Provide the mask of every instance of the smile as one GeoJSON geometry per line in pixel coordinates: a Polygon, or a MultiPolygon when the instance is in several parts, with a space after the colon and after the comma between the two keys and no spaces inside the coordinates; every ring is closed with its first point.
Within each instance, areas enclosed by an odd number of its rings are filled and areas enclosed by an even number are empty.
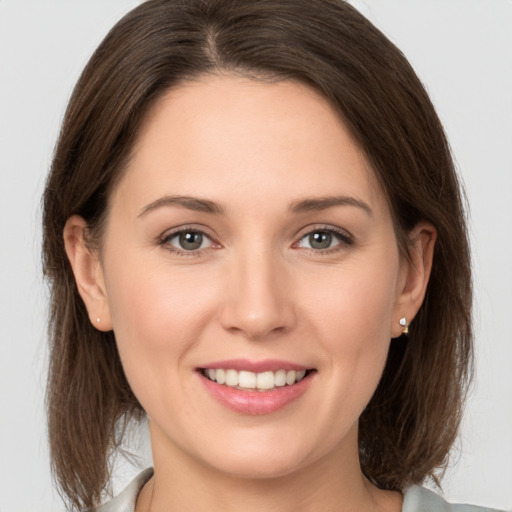
{"type": "Polygon", "coordinates": [[[308,370],[290,370],[280,369],[276,371],[266,371],[258,373],[247,371],[238,371],[234,369],[208,369],[201,369],[202,375],[211,381],[223,385],[241,390],[248,390],[269,391],[275,389],[293,385],[301,381],[307,374],[308,370]]]}
{"type": "Polygon", "coordinates": [[[301,397],[312,385],[318,372],[317,368],[309,368],[298,363],[275,359],[256,360],[242,359],[233,359],[214,362],[209,362],[196,368],[196,374],[200,376],[200,381],[209,396],[221,405],[239,414],[252,415],[262,415],[274,413],[286,408],[301,397]]]}

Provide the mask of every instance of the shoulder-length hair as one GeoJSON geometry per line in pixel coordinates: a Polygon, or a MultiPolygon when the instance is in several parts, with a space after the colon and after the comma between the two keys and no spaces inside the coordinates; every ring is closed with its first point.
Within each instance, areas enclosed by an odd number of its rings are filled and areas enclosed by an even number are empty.
{"type": "Polygon", "coordinates": [[[381,488],[398,490],[436,475],[436,471],[444,466],[457,433],[472,363],[471,290],[470,259],[461,191],[443,128],[422,84],[401,52],[361,14],[342,0],[148,0],[126,15],[109,33],[89,61],[74,90],[67,109],[44,195],[44,270],[51,286],[50,361],[47,399],[52,469],[62,492],[73,508],[90,507],[99,501],[110,480],[109,456],[118,448],[128,421],[144,415],[125,378],[112,332],[103,333],[91,326],[65,254],[62,234],[67,218],[76,213],[87,221],[90,233],[100,240],[110,195],[122,175],[147,110],[170,88],[201,75],[234,73],[260,80],[294,80],[308,85],[330,101],[365,153],[390,205],[400,251],[408,255],[408,232],[422,219],[434,225],[438,234],[432,271],[424,303],[406,335],[393,341],[380,385],[360,418],[360,460],[364,474],[381,488]]]}

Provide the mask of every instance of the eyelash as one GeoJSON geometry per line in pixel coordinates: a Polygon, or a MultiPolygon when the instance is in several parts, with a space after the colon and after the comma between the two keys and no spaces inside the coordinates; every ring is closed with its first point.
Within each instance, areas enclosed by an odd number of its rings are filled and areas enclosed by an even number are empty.
{"type": "Polygon", "coordinates": [[[329,255],[342,250],[347,247],[354,245],[354,239],[348,232],[331,226],[327,226],[313,226],[312,228],[308,228],[308,231],[302,234],[298,240],[294,245],[295,246],[307,237],[308,237],[315,233],[324,233],[332,235],[337,239],[339,243],[332,247],[324,249],[304,248],[304,250],[314,255],[329,255]]]}
{"type": "MultiPolygon", "coordinates": [[[[181,234],[188,233],[196,233],[201,235],[211,241],[212,244],[220,246],[220,244],[216,244],[212,239],[212,237],[207,234],[202,230],[191,226],[184,226],[163,235],[159,241],[159,245],[163,246],[169,252],[178,256],[191,257],[200,257],[206,249],[188,250],[180,249],[170,244],[170,241],[181,234]]],[[[211,247],[206,248],[210,249],[211,247]]]]}
{"type": "MultiPolygon", "coordinates": [[[[220,244],[216,243],[209,235],[202,230],[197,228],[185,226],[165,234],[161,236],[158,243],[171,253],[178,256],[191,257],[201,257],[205,251],[216,245],[220,248],[220,244]],[[199,234],[209,240],[212,245],[204,249],[190,250],[186,250],[180,249],[170,244],[171,240],[184,233],[192,233],[199,234]]],[[[307,237],[315,233],[324,233],[332,235],[337,239],[339,243],[332,247],[324,249],[317,249],[305,247],[303,249],[310,254],[319,255],[328,255],[342,250],[342,246],[349,247],[355,243],[353,237],[345,231],[329,226],[314,226],[299,236],[298,240],[293,245],[294,248],[300,247],[299,243],[307,237]]]]}

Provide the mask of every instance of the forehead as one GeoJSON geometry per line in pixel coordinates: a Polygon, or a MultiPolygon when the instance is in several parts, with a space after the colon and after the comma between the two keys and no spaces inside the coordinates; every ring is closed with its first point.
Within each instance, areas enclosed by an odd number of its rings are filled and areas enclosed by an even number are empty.
{"type": "Polygon", "coordinates": [[[312,193],[325,196],[335,193],[353,194],[373,203],[382,201],[382,193],[364,154],[354,140],[340,117],[327,100],[306,85],[288,81],[269,83],[229,75],[203,77],[197,80],[185,82],[170,90],[157,101],[142,124],[126,174],[114,194],[137,195],[140,202],[155,200],[155,194],[199,194],[220,201],[219,194],[236,191],[239,196],[266,199],[272,187],[281,189],[278,197],[292,199],[312,193]]]}

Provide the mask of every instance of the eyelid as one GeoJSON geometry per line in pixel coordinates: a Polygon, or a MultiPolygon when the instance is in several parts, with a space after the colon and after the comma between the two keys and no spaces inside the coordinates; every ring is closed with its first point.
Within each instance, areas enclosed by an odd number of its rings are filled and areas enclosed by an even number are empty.
{"type": "MultiPolygon", "coordinates": [[[[221,247],[220,243],[216,241],[215,237],[208,232],[211,231],[204,226],[192,225],[182,225],[167,230],[157,238],[157,244],[163,247],[171,253],[186,256],[198,256],[212,248],[216,249],[221,247]],[[188,251],[169,244],[171,239],[183,232],[195,232],[200,233],[211,242],[210,246],[205,248],[188,251]]],[[[354,245],[354,236],[345,229],[336,226],[323,224],[316,224],[302,229],[296,237],[296,241],[292,245],[293,248],[300,248],[300,242],[307,236],[315,232],[326,232],[331,233],[338,239],[339,243],[332,247],[324,249],[318,249],[302,247],[302,249],[317,254],[327,254],[341,249],[340,246],[344,247],[354,245]]]]}
{"type": "Polygon", "coordinates": [[[219,248],[220,245],[204,226],[192,225],[183,225],[168,229],[157,238],[157,244],[163,247],[172,254],[187,256],[199,256],[206,251],[212,248],[219,248]],[[205,248],[188,251],[172,245],[169,242],[175,237],[184,232],[194,232],[202,234],[205,237],[211,242],[210,246],[205,248]]]}
{"type": "Polygon", "coordinates": [[[332,233],[339,240],[339,244],[337,244],[333,247],[324,249],[318,249],[303,247],[304,250],[311,251],[317,254],[324,254],[338,250],[340,250],[339,246],[350,246],[355,243],[353,235],[346,230],[332,225],[313,225],[303,229],[297,236],[297,241],[293,243],[296,248],[302,240],[309,235],[316,232],[325,232],[332,233]]]}

